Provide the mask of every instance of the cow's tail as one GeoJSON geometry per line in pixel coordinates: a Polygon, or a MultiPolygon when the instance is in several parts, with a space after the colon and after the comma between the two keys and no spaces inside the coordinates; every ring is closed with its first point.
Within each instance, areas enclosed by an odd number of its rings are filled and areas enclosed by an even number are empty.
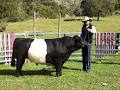
{"type": "Polygon", "coordinates": [[[13,49],[12,58],[11,62],[11,66],[14,67],[15,65],[15,44],[14,46],[15,42],[14,40],[13,49]]]}
{"type": "Polygon", "coordinates": [[[15,67],[13,66],[15,66],[15,62],[14,53],[12,55],[11,66],[15,67]]]}

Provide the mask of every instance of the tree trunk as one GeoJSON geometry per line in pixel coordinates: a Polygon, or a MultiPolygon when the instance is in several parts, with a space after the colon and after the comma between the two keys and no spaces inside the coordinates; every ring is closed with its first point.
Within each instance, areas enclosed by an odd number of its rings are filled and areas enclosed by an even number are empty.
{"type": "Polygon", "coordinates": [[[97,21],[99,21],[100,17],[100,11],[98,11],[97,17],[97,21]]]}

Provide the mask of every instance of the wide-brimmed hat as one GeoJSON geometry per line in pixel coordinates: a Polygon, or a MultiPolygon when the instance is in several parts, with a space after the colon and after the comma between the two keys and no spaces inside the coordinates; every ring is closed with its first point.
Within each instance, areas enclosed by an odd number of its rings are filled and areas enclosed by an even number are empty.
{"type": "Polygon", "coordinates": [[[91,19],[87,16],[86,15],[82,21],[83,22],[87,21],[91,21],[91,19]]]}

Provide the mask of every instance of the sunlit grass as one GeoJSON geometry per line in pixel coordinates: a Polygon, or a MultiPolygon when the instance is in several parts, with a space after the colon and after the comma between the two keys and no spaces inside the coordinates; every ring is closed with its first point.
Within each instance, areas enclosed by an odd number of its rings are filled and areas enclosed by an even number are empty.
{"type": "MultiPolygon", "coordinates": [[[[93,24],[96,28],[98,33],[99,32],[119,32],[120,30],[120,18],[119,18],[120,16],[110,16],[108,17],[100,18],[100,21],[96,21],[95,19],[97,18],[94,18],[93,23],[93,24]]],[[[56,19],[36,19],[36,31],[49,32],[57,32],[58,30],[58,20],[56,19]]],[[[8,23],[7,30],[7,32],[20,32],[33,31],[33,26],[32,19],[30,20],[28,20],[21,22],[8,23]]],[[[64,19],[61,19],[60,30],[62,32],[79,32],[82,26],[82,24],[81,20],[79,21],[64,21],[64,19]]],[[[80,17],[81,19],[83,18],[81,17],[80,17]]]]}
{"type": "Polygon", "coordinates": [[[43,65],[39,65],[37,66],[33,63],[28,63],[24,64],[23,68],[24,72],[24,77],[19,77],[19,78],[15,76],[15,68],[14,68],[9,65],[0,65],[0,86],[1,90],[23,90],[119,90],[120,88],[120,64],[119,60],[116,64],[98,64],[92,63],[92,68],[90,72],[88,73],[82,71],[82,63],[78,61],[70,60],[64,64],[64,65],[62,69],[63,75],[60,77],[55,77],[55,68],[54,70],[51,66],[43,65]]]}

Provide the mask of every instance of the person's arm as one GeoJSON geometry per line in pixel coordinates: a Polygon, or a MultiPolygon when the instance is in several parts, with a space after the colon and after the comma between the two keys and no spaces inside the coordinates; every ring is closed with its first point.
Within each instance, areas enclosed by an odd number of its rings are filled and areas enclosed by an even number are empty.
{"type": "Polygon", "coordinates": [[[96,29],[93,25],[91,30],[89,27],[87,30],[92,33],[96,33],[96,29]]]}
{"type": "Polygon", "coordinates": [[[82,31],[80,31],[79,35],[81,38],[82,31]]]}

